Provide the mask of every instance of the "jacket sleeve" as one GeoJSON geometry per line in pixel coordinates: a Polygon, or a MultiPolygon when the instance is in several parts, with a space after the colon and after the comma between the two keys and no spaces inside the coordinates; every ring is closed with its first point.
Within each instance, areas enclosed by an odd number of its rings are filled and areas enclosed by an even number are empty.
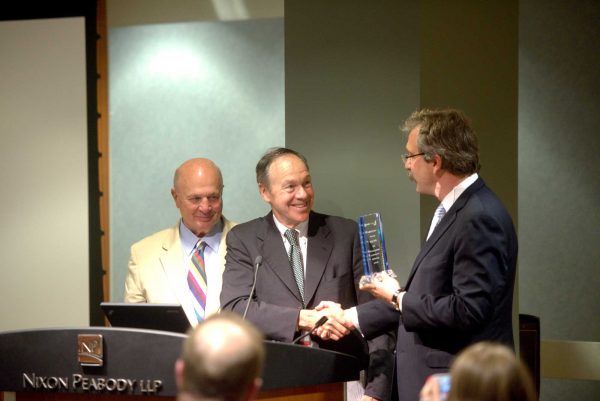
{"type": "Polygon", "coordinates": [[[125,282],[124,301],[128,303],[143,303],[147,302],[140,279],[139,268],[140,267],[137,260],[134,246],[131,246],[130,256],[128,264],[128,273],[125,282]]]}
{"type": "MultiPolygon", "coordinates": [[[[378,400],[383,401],[390,400],[394,374],[395,356],[394,351],[396,343],[397,317],[390,324],[382,325],[378,331],[373,331],[371,336],[366,336],[369,352],[369,360],[368,367],[366,371],[366,381],[365,394],[378,400]]],[[[358,235],[357,231],[354,238],[353,265],[355,288],[356,288],[358,308],[364,305],[378,302],[368,292],[359,290],[359,285],[360,279],[364,273],[362,262],[362,257],[358,235]]]]}

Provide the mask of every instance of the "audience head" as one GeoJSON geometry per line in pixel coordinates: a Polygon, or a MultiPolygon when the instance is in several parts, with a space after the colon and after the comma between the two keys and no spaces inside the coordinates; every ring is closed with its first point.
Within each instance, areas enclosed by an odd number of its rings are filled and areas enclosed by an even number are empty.
{"type": "Polygon", "coordinates": [[[277,220],[289,228],[294,227],[308,219],[313,205],[314,195],[310,173],[306,158],[297,152],[286,148],[275,148],[268,151],[258,162],[256,168],[256,175],[260,194],[264,201],[270,204],[274,215],[277,220]]]}
{"type": "Polygon", "coordinates": [[[175,172],[171,192],[176,206],[180,212],[184,225],[198,237],[202,237],[209,233],[217,223],[221,221],[223,181],[220,169],[211,160],[203,158],[195,158],[185,161],[175,172]]]}
{"type": "Polygon", "coordinates": [[[527,368],[514,353],[511,349],[504,345],[488,342],[480,342],[467,348],[456,357],[450,369],[451,385],[448,401],[533,401],[537,399],[534,384],[527,368]]]}
{"type": "Polygon", "coordinates": [[[178,399],[183,400],[212,400],[233,401],[250,400],[255,397],[262,383],[261,377],[265,356],[263,336],[254,326],[237,315],[229,312],[223,312],[211,316],[197,325],[190,333],[183,346],[182,354],[176,365],[176,378],[178,390],[178,399]]]}

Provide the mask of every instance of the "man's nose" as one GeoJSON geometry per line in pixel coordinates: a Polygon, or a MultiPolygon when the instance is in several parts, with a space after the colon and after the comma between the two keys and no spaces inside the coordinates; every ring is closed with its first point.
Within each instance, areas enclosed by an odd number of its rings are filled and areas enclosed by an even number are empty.
{"type": "Polygon", "coordinates": [[[208,211],[212,208],[211,204],[208,198],[207,197],[203,197],[200,201],[198,205],[198,207],[202,212],[208,211]]]}
{"type": "Polygon", "coordinates": [[[296,191],[295,196],[297,198],[305,198],[307,197],[307,193],[304,187],[300,185],[296,191]]]}

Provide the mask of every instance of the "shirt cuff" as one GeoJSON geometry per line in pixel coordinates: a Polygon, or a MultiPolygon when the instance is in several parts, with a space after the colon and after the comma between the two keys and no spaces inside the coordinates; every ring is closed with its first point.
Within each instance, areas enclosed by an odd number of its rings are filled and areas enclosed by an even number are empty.
{"type": "Polygon", "coordinates": [[[358,332],[362,335],[363,335],[362,331],[361,331],[358,319],[358,315],[356,307],[352,307],[344,311],[344,317],[351,322],[358,332]]]}
{"type": "Polygon", "coordinates": [[[398,309],[401,313],[402,311],[402,302],[403,298],[406,293],[406,291],[402,291],[398,296],[398,309]]]}

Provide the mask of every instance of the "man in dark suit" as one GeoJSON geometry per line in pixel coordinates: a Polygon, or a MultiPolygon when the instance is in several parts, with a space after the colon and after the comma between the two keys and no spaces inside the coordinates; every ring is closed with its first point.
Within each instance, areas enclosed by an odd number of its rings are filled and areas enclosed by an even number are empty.
{"type": "Polygon", "coordinates": [[[405,123],[404,130],[409,132],[406,148],[407,153],[402,156],[410,178],[415,182],[417,192],[434,196],[440,201],[430,228],[428,237],[415,261],[404,288],[394,279],[384,275],[366,289],[380,299],[343,312],[343,316],[349,327],[357,326],[367,338],[397,326],[396,365],[399,400],[404,401],[415,401],[419,399],[419,391],[430,374],[447,371],[451,361],[458,352],[470,344],[483,340],[496,341],[514,348],[512,326],[512,303],[517,254],[517,240],[511,217],[500,201],[477,174],[479,170],[478,146],[475,132],[464,114],[455,110],[423,110],[412,114],[405,123]]]}
{"type": "MultiPolygon", "coordinates": [[[[226,264],[221,295],[221,308],[243,314],[263,331],[268,339],[290,342],[302,334],[310,334],[318,320],[328,312],[314,309],[324,300],[336,301],[345,309],[373,299],[370,294],[359,291],[358,284],[362,271],[361,254],[356,223],[351,220],[312,212],[314,194],[309,169],[305,158],[291,149],[276,148],[266,153],[257,164],[256,171],[260,195],[273,209],[268,215],[237,226],[228,234],[226,264]],[[254,283],[253,297],[249,298],[254,283]]],[[[311,345],[364,356],[369,362],[364,400],[370,399],[385,400],[389,398],[393,368],[393,337],[386,333],[375,336],[367,344],[358,332],[354,331],[338,342],[312,338],[311,345]]],[[[324,325],[333,338],[341,337],[349,331],[333,319],[324,325]]]]}

